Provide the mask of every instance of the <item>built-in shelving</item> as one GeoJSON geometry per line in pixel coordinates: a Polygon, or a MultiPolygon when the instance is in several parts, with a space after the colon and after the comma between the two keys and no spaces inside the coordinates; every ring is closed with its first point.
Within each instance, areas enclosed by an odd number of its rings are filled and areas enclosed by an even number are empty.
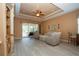
{"type": "Polygon", "coordinates": [[[12,27],[11,22],[11,18],[12,20],[11,15],[12,11],[11,13],[12,8],[10,8],[6,3],[6,40],[7,48],[6,46],[7,50],[6,48],[7,52],[7,55],[9,55],[13,52],[12,51],[13,46],[12,48],[13,45],[11,37],[12,37],[11,32],[11,25],[12,27]]]}

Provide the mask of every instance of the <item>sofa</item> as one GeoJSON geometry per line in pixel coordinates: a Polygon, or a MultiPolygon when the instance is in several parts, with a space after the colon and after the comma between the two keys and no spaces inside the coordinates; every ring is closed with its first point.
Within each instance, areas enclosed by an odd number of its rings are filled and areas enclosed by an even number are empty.
{"type": "Polygon", "coordinates": [[[40,35],[40,40],[41,40],[51,45],[56,45],[60,43],[60,40],[61,32],[49,32],[44,35],[40,35]]]}

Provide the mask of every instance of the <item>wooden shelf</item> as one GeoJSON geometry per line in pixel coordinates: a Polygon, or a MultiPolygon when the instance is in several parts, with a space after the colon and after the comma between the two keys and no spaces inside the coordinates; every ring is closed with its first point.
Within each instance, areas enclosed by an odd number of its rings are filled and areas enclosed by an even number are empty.
{"type": "Polygon", "coordinates": [[[7,33],[6,31],[7,38],[6,36],[7,42],[7,54],[9,54],[11,50],[11,41],[10,30],[10,26],[11,28],[10,23],[10,10],[6,5],[6,29],[7,33]]]}

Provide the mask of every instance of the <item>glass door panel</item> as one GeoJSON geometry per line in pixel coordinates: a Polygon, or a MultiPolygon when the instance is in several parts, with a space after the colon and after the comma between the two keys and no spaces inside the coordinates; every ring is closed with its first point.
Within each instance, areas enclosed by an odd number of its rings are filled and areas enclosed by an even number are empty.
{"type": "Polygon", "coordinates": [[[23,23],[22,26],[22,37],[28,37],[29,33],[30,32],[34,32],[38,31],[38,24],[27,23],[23,23]]]}
{"type": "Polygon", "coordinates": [[[22,26],[22,37],[27,37],[29,33],[29,27],[27,23],[24,23],[22,26]]]}

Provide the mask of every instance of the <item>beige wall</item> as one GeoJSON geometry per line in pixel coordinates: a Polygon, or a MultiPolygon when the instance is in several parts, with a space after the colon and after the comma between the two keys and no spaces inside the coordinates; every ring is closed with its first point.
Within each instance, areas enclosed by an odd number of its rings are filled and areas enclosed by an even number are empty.
{"type": "Polygon", "coordinates": [[[19,18],[15,18],[14,25],[14,27],[15,39],[21,39],[22,33],[22,23],[39,23],[31,20],[28,20],[19,18]]]}
{"type": "Polygon", "coordinates": [[[79,14],[79,10],[77,10],[72,12],[71,12],[61,16],[57,17],[56,18],[45,21],[40,24],[41,26],[41,33],[45,33],[51,31],[48,29],[48,25],[52,25],[52,24],[56,25],[60,24],[60,29],[59,30],[57,28],[56,31],[59,31],[60,30],[62,33],[63,37],[68,35],[66,34],[69,32],[70,32],[74,34],[77,33],[77,17],[79,14]]]}
{"type": "Polygon", "coordinates": [[[7,6],[3,3],[0,3],[0,40],[2,43],[0,46],[0,55],[6,55],[6,10],[5,6],[7,6]]]}
{"type": "MultiPolygon", "coordinates": [[[[57,17],[53,19],[48,20],[41,23],[40,22],[41,30],[41,31],[39,32],[44,33],[51,31],[48,29],[48,25],[54,25],[52,24],[56,25],[60,24],[60,31],[62,32],[62,36],[67,36],[67,33],[70,32],[74,34],[77,33],[77,17],[79,13],[79,10],[78,10],[71,12],[61,16],[57,17]]],[[[15,23],[14,21],[15,25],[14,27],[16,28],[14,28],[15,36],[17,39],[21,38],[22,34],[22,28],[21,27],[22,23],[38,23],[31,20],[28,20],[19,18],[15,18],[15,23]]],[[[56,31],[59,31],[57,28],[56,31]]]]}

